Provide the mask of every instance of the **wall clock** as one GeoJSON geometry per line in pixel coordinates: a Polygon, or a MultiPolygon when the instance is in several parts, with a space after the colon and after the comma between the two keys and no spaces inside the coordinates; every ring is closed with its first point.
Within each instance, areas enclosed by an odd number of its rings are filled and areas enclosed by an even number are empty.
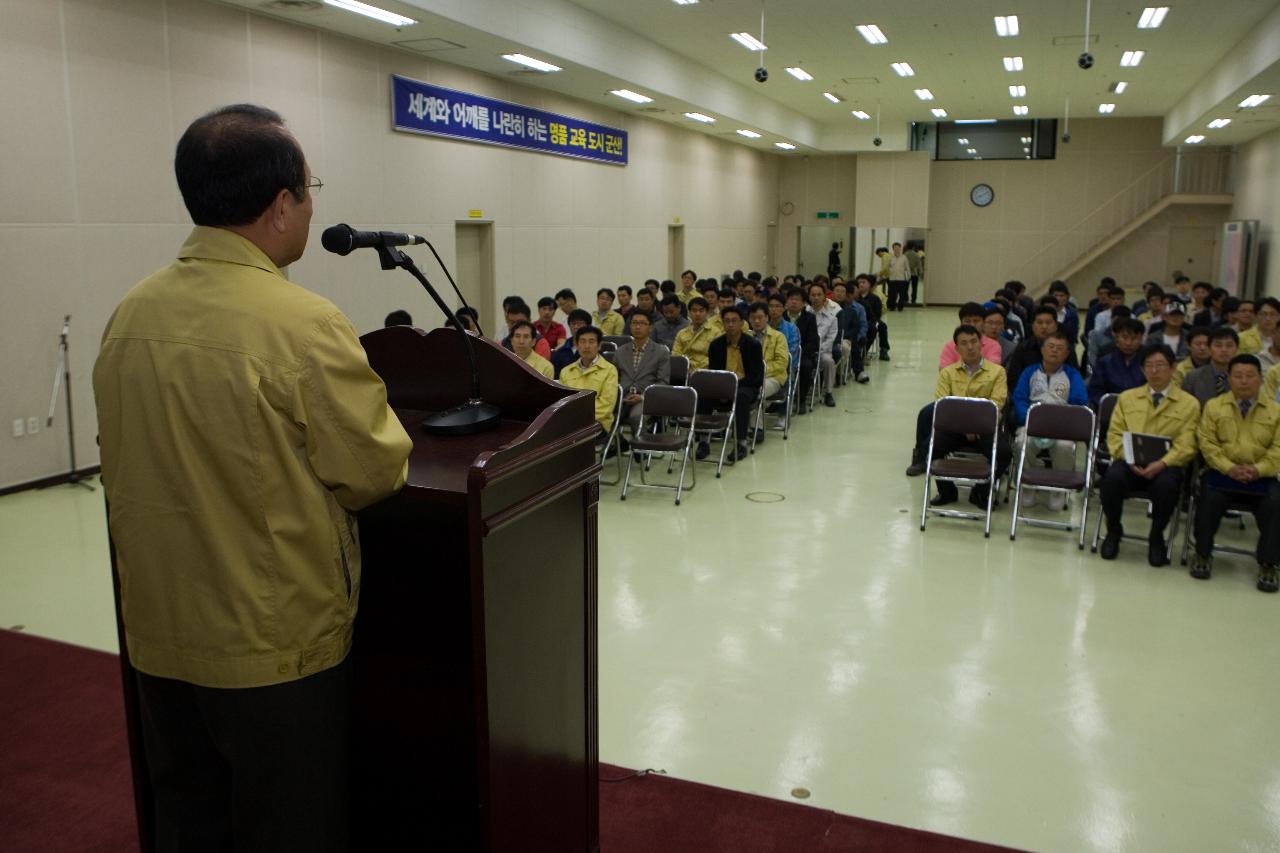
{"type": "Polygon", "coordinates": [[[970,199],[973,204],[979,207],[985,207],[991,204],[994,199],[994,192],[991,186],[985,183],[981,183],[974,186],[970,193],[970,199]]]}

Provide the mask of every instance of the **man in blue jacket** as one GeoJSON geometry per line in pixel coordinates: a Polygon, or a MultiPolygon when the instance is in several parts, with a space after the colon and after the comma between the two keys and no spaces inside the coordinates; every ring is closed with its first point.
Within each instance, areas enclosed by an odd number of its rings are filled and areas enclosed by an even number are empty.
{"type": "Polygon", "coordinates": [[[1143,385],[1145,381],[1137,354],[1143,342],[1144,328],[1141,322],[1129,317],[1115,322],[1113,327],[1116,349],[1101,358],[1090,376],[1088,383],[1089,404],[1096,409],[1102,397],[1109,393],[1117,393],[1143,385]]]}
{"type": "MultiPolygon", "coordinates": [[[[1026,451],[1026,422],[1029,409],[1034,403],[1084,405],[1089,401],[1084,380],[1075,368],[1066,363],[1070,349],[1069,337],[1059,329],[1045,337],[1041,343],[1041,362],[1022,371],[1012,398],[1015,422],[1018,428],[1014,444],[1016,457],[1026,451]]],[[[1049,449],[1052,467],[1068,471],[1075,466],[1075,443],[1070,441],[1050,441],[1046,444],[1033,443],[1032,452],[1049,449]]],[[[1059,511],[1065,507],[1066,493],[1052,491],[1049,498],[1049,510],[1059,511]]],[[[1025,509],[1034,505],[1037,492],[1033,489],[1024,489],[1022,503],[1025,509]]]]}

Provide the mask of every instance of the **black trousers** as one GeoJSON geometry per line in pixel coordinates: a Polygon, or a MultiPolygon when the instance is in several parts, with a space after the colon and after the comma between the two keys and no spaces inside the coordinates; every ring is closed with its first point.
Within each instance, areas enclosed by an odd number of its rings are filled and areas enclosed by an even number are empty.
{"type": "Polygon", "coordinates": [[[798,377],[799,385],[797,391],[797,403],[807,405],[809,401],[809,391],[812,387],[814,376],[818,362],[818,354],[805,354],[802,358],[798,377]]]}
{"type": "Polygon", "coordinates": [[[905,280],[888,280],[888,310],[892,311],[897,310],[901,311],[905,308],[907,301],[909,281],[905,280]]]}
{"type": "MultiPolygon", "coordinates": [[[[750,433],[750,423],[755,411],[755,406],[759,398],[760,389],[739,384],[737,388],[737,393],[735,407],[735,435],[738,443],[746,442],[750,433]]],[[[727,410],[727,406],[718,407],[709,402],[699,400],[697,410],[700,414],[707,414],[718,408],[727,410]]]]}
{"type": "Polygon", "coordinates": [[[1116,459],[1112,461],[1100,485],[1100,495],[1108,531],[1120,525],[1124,500],[1133,492],[1145,489],[1150,497],[1152,505],[1152,517],[1150,535],[1162,537],[1176,506],[1181,489],[1184,472],[1181,468],[1169,467],[1151,481],[1132,472],[1123,460],[1116,459]]]}
{"type": "Polygon", "coordinates": [[[156,850],[160,853],[323,851],[346,853],[349,849],[349,742],[352,665],[350,657],[342,664],[308,677],[278,685],[243,689],[215,689],[138,673],[138,687],[145,754],[154,794],[156,850]]]}
{"type": "MultiPolygon", "coordinates": [[[[981,438],[977,441],[970,441],[962,433],[940,433],[935,434],[932,459],[939,459],[951,453],[963,450],[977,453],[988,459],[991,448],[990,438],[981,438]]],[[[996,446],[996,478],[1001,477],[1008,469],[1013,455],[1008,435],[1002,430],[997,433],[996,446]]],[[[938,487],[940,493],[955,493],[956,487],[952,482],[940,481],[938,487]]],[[[926,434],[925,448],[927,451],[928,439],[926,434]]]]}
{"type": "Polygon", "coordinates": [[[919,275],[912,275],[910,279],[910,304],[918,304],[918,297],[919,275]]]}
{"type": "Polygon", "coordinates": [[[1229,493],[1202,482],[1195,520],[1195,541],[1197,554],[1207,557],[1211,555],[1216,534],[1222,518],[1232,503],[1249,506],[1258,525],[1259,535],[1256,551],[1257,562],[1268,565],[1280,565],[1280,525],[1276,525],[1280,517],[1280,483],[1271,478],[1265,494],[1229,493]]]}

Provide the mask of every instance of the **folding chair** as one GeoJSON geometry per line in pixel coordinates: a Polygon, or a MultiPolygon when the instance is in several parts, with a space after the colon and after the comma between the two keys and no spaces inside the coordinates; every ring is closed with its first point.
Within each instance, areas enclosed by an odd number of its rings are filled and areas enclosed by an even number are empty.
{"type": "MultiPolygon", "coordinates": [[[[1189,491],[1187,523],[1185,527],[1180,560],[1181,565],[1186,565],[1191,551],[1195,545],[1194,531],[1197,506],[1201,496],[1201,490],[1206,487],[1201,481],[1207,466],[1198,458],[1193,467],[1190,478],[1193,485],[1189,491]]],[[[1227,512],[1223,518],[1238,518],[1240,530],[1246,529],[1244,515],[1253,511],[1253,499],[1259,497],[1258,493],[1240,492],[1237,499],[1229,500],[1227,512]]],[[[1255,557],[1255,551],[1234,546],[1221,544],[1216,537],[1212,553],[1232,554],[1251,558],[1255,557]]],[[[1238,496],[1229,490],[1219,489],[1227,494],[1229,499],[1238,496]]]]}
{"type": "MultiPolygon", "coordinates": [[[[1107,445],[1107,437],[1111,420],[1120,394],[1115,393],[1103,395],[1099,403],[1097,419],[1098,426],[1093,455],[1094,474],[1093,483],[1100,488],[1100,483],[1113,461],[1107,445]]],[[[1175,540],[1182,521],[1182,514],[1188,479],[1184,477],[1183,492],[1179,497],[1170,520],[1167,536],[1168,546],[1166,558],[1171,562],[1175,540]]],[[[1091,546],[1091,553],[1096,553],[1101,539],[1101,528],[1105,514],[1101,506],[1100,494],[1099,504],[1091,546]]],[[[1130,493],[1126,500],[1144,501],[1147,505],[1147,516],[1151,514],[1150,499],[1145,489],[1139,489],[1130,493]]],[[[1122,538],[1134,542],[1148,542],[1147,536],[1125,533],[1122,538]]]]}
{"type": "Polygon", "coordinates": [[[630,477],[636,454],[645,454],[645,463],[640,470],[640,481],[635,488],[675,489],[675,505],[680,506],[682,491],[696,487],[696,465],[690,470],[691,478],[689,485],[685,487],[685,474],[692,452],[694,429],[688,429],[682,438],[678,431],[663,433],[645,432],[646,418],[659,422],[668,419],[687,419],[692,424],[697,414],[698,392],[692,387],[653,385],[645,390],[639,430],[633,438],[619,500],[626,500],[630,477]],[[683,451],[679,478],[675,485],[649,483],[645,476],[651,459],[655,454],[671,453],[674,465],[675,454],[683,451]]]}
{"type": "Polygon", "coordinates": [[[606,480],[602,477],[600,481],[602,485],[614,485],[621,481],[623,474],[621,459],[618,449],[623,407],[623,395],[621,386],[619,385],[613,416],[612,427],[601,449],[600,461],[602,465],[607,461],[610,450],[614,451],[617,472],[617,476],[612,480],[606,480]]]}
{"type": "Polygon", "coordinates": [[[732,371],[708,370],[696,370],[689,375],[689,386],[695,390],[700,401],[713,407],[711,412],[698,414],[692,419],[678,419],[677,423],[693,432],[705,435],[708,442],[714,441],[718,433],[723,439],[716,470],[716,478],[721,477],[728,445],[734,432],[735,424],[738,377],[732,371]],[[730,407],[727,412],[713,409],[718,405],[730,407]]]}
{"type": "MultiPolygon", "coordinates": [[[[762,394],[758,404],[758,414],[756,420],[761,429],[766,429],[783,432],[783,440],[787,440],[795,401],[795,388],[799,381],[800,364],[799,359],[800,347],[790,352],[790,360],[786,385],[775,395],[767,399],[762,394]],[[766,417],[774,407],[780,407],[782,411],[773,413],[777,418],[773,427],[765,424],[766,417]]],[[[754,430],[752,431],[751,452],[754,453],[756,443],[754,430]]]]}
{"type": "Polygon", "coordinates": [[[625,343],[632,343],[634,338],[630,335],[617,335],[615,336],[603,336],[602,343],[612,343],[615,349],[625,343]]]}
{"type": "Polygon", "coordinates": [[[993,501],[998,485],[996,476],[999,421],[999,410],[995,403],[988,399],[946,396],[936,400],[934,408],[926,464],[920,529],[924,532],[929,514],[974,520],[985,520],[984,537],[989,537],[993,501]],[[988,484],[986,512],[982,514],[967,511],[930,507],[933,479],[971,486],[988,484]],[[990,437],[990,459],[963,459],[950,457],[934,461],[932,456],[937,433],[976,434],[981,438],[990,437]]]}
{"type": "Polygon", "coordinates": [[[618,345],[617,343],[606,338],[605,340],[601,342],[600,348],[600,352],[603,356],[617,351],[618,345]]]}
{"type": "Polygon", "coordinates": [[[601,355],[607,362],[616,367],[617,363],[617,353],[616,349],[610,349],[606,350],[602,350],[601,355]]]}
{"type": "Polygon", "coordinates": [[[689,370],[689,361],[688,357],[681,355],[671,355],[669,362],[669,384],[673,386],[682,386],[687,385],[689,370]]]}
{"type": "Polygon", "coordinates": [[[1028,411],[1025,434],[1027,446],[1036,438],[1083,443],[1087,449],[1084,471],[1045,468],[1035,462],[1028,468],[1026,464],[1029,448],[1025,445],[1018,463],[1010,539],[1015,540],[1019,520],[1028,525],[1069,531],[1077,528],[1069,522],[1020,517],[1022,491],[1025,486],[1032,489],[1066,494],[1081,493],[1083,498],[1079,527],[1078,549],[1083,550],[1086,536],[1089,497],[1092,481],[1094,446],[1097,437],[1094,412],[1086,406],[1036,403],[1028,411]]]}

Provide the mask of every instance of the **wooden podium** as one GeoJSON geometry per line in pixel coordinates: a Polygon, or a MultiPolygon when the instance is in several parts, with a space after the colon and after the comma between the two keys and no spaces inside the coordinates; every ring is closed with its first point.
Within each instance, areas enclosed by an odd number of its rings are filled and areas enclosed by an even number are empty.
{"type": "Polygon", "coordinates": [[[565,852],[598,851],[596,603],[598,473],[593,395],[558,386],[491,341],[473,337],[483,397],[503,412],[499,428],[470,436],[430,436],[420,429],[422,415],[461,403],[471,394],[470,372],[456,331],[440,329],[427,333],[403,326],[380,330],[361,338],[371,365],[388,387],[389,400],[414,440],[407,485],[400,494],[359,514],[363,585],[355,632],[355,737],[353,850],[565,852]]]}

